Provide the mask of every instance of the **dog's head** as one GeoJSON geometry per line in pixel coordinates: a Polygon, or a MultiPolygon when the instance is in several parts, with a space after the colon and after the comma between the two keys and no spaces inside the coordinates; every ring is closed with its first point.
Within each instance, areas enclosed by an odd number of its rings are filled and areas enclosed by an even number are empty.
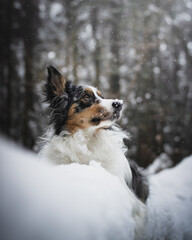
{"type": "Polygon", "coordinates": [[[45,85],[45,91],[46,101],[50,104],[50,108],[52,112],[51,122],[54,126],[56,134],[60,134],[61,131],[66,130],[72,133],[74,133],[80,129],[95,128],[97,129],[102,128],[107,128],[111,126],[117,119],[119,119],[122,108],[123,102],[122,100],[104,99],[100,91],[93,87],[87,86],[79,86],[73,85],[70,81],[66,81],[64,77],[60,74],[58,70],[52,66],[48,66],[48,74],[47,81],[45,85]]]}

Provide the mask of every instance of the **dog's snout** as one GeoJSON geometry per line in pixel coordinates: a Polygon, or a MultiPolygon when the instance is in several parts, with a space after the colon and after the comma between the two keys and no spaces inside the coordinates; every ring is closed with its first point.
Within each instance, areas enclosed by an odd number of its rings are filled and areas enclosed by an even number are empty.
{"type": "Polygon", "coordinates": [[[115,109],[120,111],[122,109],[122,105],[123,105],[122,101],[115,101],[112,103],[112,107],[115,109]]]}

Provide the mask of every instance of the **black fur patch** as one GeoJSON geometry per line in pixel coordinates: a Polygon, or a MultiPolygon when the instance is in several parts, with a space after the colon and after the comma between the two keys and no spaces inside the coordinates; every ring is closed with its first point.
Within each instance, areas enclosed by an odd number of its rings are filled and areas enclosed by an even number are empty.
{"type": "Polygon", "coordinates": [[[82,93],[81,97],[77,103],[78,103],[78,104],[76,108],[76,112],[79,112],[85,109],[86,108],[87,108],[94,104],[96,100],[96,96],[95,98],[94,94],[92,94],[88,93],[86,90],[82,93]],[[87,97],[88,99],[85,98],[87,97]]]}
{"type": "Polygon", "coordinates": [[[51,118],[50,123],[54,125],[53,126],[55,130],[55,134],[59,135],[61,131],[65,130],[65,126],[68,114],[69,109],[71,105],[79,100],[83,92],[83,87],[74,85],[69,81],[66,81],[66,83],[65,90],[61,96],[58,96],[54,94],[52,90],[53,88],[49,80],[45,84],[45,88],[44,93],[46,97],[45,99],[49,104],[50,102],[49,108],[51,112],[51,118]]]}
{"type": "Polygon", "coordinates": [[[137,165],[135,161],[129,160],[129,162],[132,174],[132,188],[137,197],[145,203],[149,195],[149,185],[147,176],[142,168],[137,165]]]}

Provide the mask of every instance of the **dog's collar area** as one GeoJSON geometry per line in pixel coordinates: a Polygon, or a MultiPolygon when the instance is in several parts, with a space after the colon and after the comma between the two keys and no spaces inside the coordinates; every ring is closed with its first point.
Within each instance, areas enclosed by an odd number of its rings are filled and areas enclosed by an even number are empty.
{"type": "MultiPolygon", "coordinates": [[[[84,130],[79,130],[74,133],[72,133],[66,130],[61,131],[58,135],[59,135],[59,136],[64,138],[67,137],[71,136],[78,132],[78,131],[82,131],[84,130]]],[[[114,126],[108,126],[110,127],[104,126],[102,127],[98,127],[100,128],[94,129],[96,130],[92,132],[94,133],[95,132],[100,132],[98,131],[102,130],[109,131],[107,130],[112,131],[114,130],[113,127],[114,126]]]]}
{"type": "Polygon", "coordinates": [[[96,131],[103,130],[112,130],[112,127],[101,127],[96,130],[96,131]]]}
{"type": "Polygon", "coordinates": [[[65,130],[63,131],[61,131],[59,135],[59,136],[64,137],[70,136],[71,134],[69,131],[65,130]]]}

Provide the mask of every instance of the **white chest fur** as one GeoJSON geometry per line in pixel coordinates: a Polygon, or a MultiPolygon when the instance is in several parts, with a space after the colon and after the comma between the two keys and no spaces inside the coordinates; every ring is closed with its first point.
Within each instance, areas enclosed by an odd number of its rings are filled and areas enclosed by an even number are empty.
{"type": "Polygon", "coordinates": [[[128,183],[131,182],[132,176],[130,168],[127,160],[124,154],[125,150],[124,149],[123,138],[127,136],[123,132],[119,131],[103,130],[105,129],[96,130],[92,130],[80,130],[72,135],[68,134],[67,136],[54,136],[47,141],[39,155],[54,162],[57,164],[67,164],[74,163],[85,164],[89,164],[93,160],[100,163],[104,168],[112,174],[115,175],[125,184],[125,178],[128,183]]]}

